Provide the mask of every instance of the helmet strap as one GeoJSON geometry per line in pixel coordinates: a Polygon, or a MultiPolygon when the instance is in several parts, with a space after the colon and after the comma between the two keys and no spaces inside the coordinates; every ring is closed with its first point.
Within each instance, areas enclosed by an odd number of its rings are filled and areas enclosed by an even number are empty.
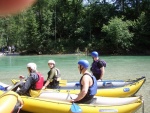
{"type": "Polygon", "coordinates": [[[80,75],[81,73],[84,68],[81,67],[81,64],[80,67],[80,75]]]}

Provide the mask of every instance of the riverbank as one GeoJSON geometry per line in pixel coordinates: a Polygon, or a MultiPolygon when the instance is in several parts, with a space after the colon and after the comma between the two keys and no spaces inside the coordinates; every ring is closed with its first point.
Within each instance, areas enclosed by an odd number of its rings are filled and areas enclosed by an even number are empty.
{"type": "Polygon", "coordinates": [[[0,56],[4,56],[4,54],[2,53],[0,53],[0,56]]]}
{"type": "Polygon", "coordinates": [[[11,53],[5,52],[7,53],[1,53],[0,51],[0,56],[16,56],[21,55],[17,52],[11,53]]]}

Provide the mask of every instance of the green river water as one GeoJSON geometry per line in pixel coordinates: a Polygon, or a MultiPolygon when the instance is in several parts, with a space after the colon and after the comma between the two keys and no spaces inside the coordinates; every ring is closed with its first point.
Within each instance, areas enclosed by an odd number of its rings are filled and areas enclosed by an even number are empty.
{"type": "MultiPolygon", "coordinates": [[[[69,81],[77,81],[79,80],[81,76],[78,71],[77,64],[78,60],[83,59],[85,59],[92,63],[92,58],[89,56],[74,54],[70,54],[72,55],[53,55],[25,56],[1,56],[0,59],[0,81],[7,84],[12,84],[10,80],[15,78],[18,79],[18,76],[21,75],[28,76],[27,68],[26,67],[27,63],[32,62],[36,62],[38,71],[42,73],[46,79],[49,69],[47,64],[48,60],[52,59],[56,61],[56,66],[60,69],[62,77],[62,79],[65,79],[69,81]]],[[[104,59],[107,63],[105,70],[106,71],[104,76],[103,79],[123,80],[134,79],[144,76],[146,77],[146,81],[142,87],[137,94],[138,95],[142,95],[144,100],[144,113],[149,113],[150,111],[150,87],[149,89],[150,83],[150,56],[100,56],[101,59],[104,59]]],[[[135,113],[142,113],[142,109],[140,109],[135,113]]]]}

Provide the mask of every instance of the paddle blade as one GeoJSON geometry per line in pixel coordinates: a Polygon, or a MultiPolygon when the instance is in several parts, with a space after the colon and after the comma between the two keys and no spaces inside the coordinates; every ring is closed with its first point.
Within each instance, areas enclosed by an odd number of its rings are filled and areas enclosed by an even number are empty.
{"type": "Polygon", "coordinates": [[[10,91],[12,91],[20,85],[23,81],[21,81],[17,83],[12,87],[1,95],[0,94],[0,98],[4,95],[10,91]]]}
{"type": "Polygon", "coordinates": [[[4,86],[0,85],[0,90],[5,91],[7,90],[7,87],[2,87],[4,86]]]}
{"type": "Polygon", "coordinates": [[[67,83],[67,80],[60,80],[59,83],[67,83]]]}
{"type": "Polygon", "coordinates": [[[73,103],[72,102],[71,108],[71,112],[74,113],[81,113],[82,111],[82,110],[77,104],[73,103]]]}
{"type": "Polygon", "coordinates": [[[67,80],[60,80],[59,82],[59,86],[66,86],[67,84],[67,80]]]}
{"type": "Polygon", "coordinates": [[[12,79],[11,81],[14,85],[15,84],[21,80],[12,79]]]}

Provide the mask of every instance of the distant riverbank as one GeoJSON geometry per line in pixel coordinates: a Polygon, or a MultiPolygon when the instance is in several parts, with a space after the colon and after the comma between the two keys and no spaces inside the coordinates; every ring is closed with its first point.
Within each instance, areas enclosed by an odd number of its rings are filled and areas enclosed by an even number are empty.
{"type": "Polygon", "coordinates": [[[21,54],[17,52],[12,53],[6,52],[8,53],[1,53],[0,51],[0,56],[17,56],[21,54]]]}

